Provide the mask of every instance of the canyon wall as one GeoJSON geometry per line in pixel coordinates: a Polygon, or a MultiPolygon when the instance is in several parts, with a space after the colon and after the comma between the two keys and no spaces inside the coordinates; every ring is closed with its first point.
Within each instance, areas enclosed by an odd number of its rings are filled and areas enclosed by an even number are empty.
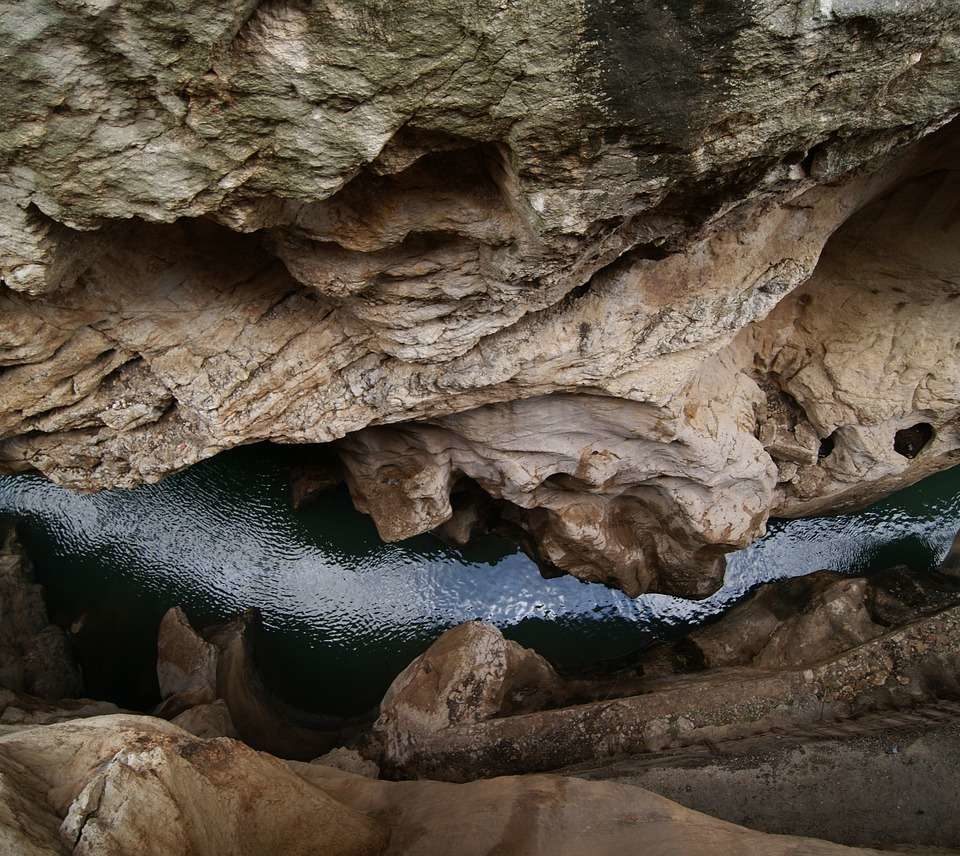
{"type": "Polygon", "coordinates": [[[723,554],[759,536],[769,514],[802,514],[856,504],[957,461],[958,145],[960,10],[951,2],[725,0],[712,4],[552,0],[548,2],[304,3],[284,0],[55,2],[0,3],[4,85],[0,96],[0,472],[40,471],[62,484],[85,490],[147,483],[234,445],[257,442],[336,443],[354,499],[390,540],[441,527],[457,539],[483,527],[511,527],[546,569],[641,591],[707,595],[722,579],[723,554]]]}

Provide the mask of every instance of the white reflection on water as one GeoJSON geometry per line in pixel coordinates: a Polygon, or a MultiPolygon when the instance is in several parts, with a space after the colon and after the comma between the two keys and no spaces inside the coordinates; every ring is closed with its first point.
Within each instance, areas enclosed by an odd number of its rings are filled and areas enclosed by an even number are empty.
{"type": "Polygon", "coordinates": [[[403,639],[478,617],[508,628],[533,618],[574,627],[616,619],[650,627],[693,623],[722,610],[757,583],[826,568],[843,571],[863,570],[883,548],[903,543],[924,562],[943,556],[960,522],[957,472],[942,473],[860,514],[774,523],[766,538],[729,557],[725,587],[699,603],[655,594],[632,599],[598,585],[584,585],[569,577],[545,581],[522,553],[505,551],[475,557],[424,537],[399,544],[380,543],[369,521],[351,509],[344,493],[332,494],[311,510],[295,514],[287,505],[281,470],[248,450],[240,468],[225,456],[154,485],[132,490],[86,495],[71,493],[37,476],[0,477],[0,512],[32,520],[44,528],[61,563],[80,558],[100,563],[107,572],[135,579],[144,592],[174,589],[179,599],[227,614],[254,604],[261,608],[268,627],[296,627],[348,648],[386,637],[403,639]]]}

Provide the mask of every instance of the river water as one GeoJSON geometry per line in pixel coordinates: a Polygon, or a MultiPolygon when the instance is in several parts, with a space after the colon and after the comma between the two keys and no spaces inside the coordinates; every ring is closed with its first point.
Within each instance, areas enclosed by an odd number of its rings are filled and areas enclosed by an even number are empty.
{"type": "Polygon", "coordinates": [[[64,626],[72,625],[89,695],[147,709],[158,698],[153,668],[157,627],[164,610],[180,603],[196,625],[222,620],[249,606],[259,606],[265,623],[257,642],[257,656],[268,684],[287,701],[325,713],[353,714],[375,706],[393,677],[444,630],[469,618],[495,622],[509,637],[538,650],[561,668],[572,670],[614,662],[660,638],[674,635],[726,609],[757,583],[823,569],[857,573],[902,562],[916,568],[932,567],[942,559],[960,523],[960,467],[938,474],[856,514],[770,523],[766,537],[729,557],[725,586],[710,598],[696,602],[652,594],[635,599],[570,577],[543,580],[533,563],[506,541],[487,536],[464,548],[448,547],[427,534],[394,545],[381,542],[370,519],[354,510],[344,488],[332,491],[304,510],[291,510],[287,476],[298,455],[295,448],[259,444],[225,453],[149,487],[84,495],[72,493],[33,475],[0,477],[0,515],[13,518],[46,593],[51,618],[64,626]]]}

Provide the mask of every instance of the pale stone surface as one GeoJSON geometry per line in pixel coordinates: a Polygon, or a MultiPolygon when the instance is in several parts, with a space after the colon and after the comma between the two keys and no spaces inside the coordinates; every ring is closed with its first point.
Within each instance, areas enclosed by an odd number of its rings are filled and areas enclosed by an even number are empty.
{"type": "Polygon", "coordinates": [[[357,750],[344,747],[338,747],[309,763],[330,767],[356,775],[374,779],[379,778],[379,766],[373,761],[363,757],[357,750]]]}
{"type": "Polygon", "coordinates": [[[509,777],[460,785],[436,782],[382,782],[316,764],[285,764],[230,739],[199,740],[170,724],[147,717],[113,716],[58,725],[0,738],[0,848],[24,856],[87,856],[167,856],[176,852],[210,856],[277,853],[367,856],[445,856],[454,848],[462,854],[523,853],[533,856],[608,856],[632,852],[658,853],[840,856],[877,852],[846,848],[816,839],[767,835],[697,813],[647,791],[627,785],[554,776],[509,777]]]}
{"type": "MultiPolygon", "coordinates": [[[[166,722],[148,717],[109,716],[35,729],[0,738],[0,763],[28,773],[33,792],[39,799],[35,808],[57,816],[61,846],[37,852],[106,856],[168,856],[182,852],[210,856],[276,853],[305,854],[323,853],[362,856],[383,852],[387,834],[381,824],[339,803],[291,772],[283,763],[230,739],[201,740],[166,722]]],[[[28,836],[32,825],[20,824],[28,836]]]]}
{"type": "Polygon", "coordinates": [[[416,475],[379,476],[375,459],[351,467],[351,487],[390,538],[444,523],[455,480],[466,475],[509,504],[545,565],[626,588],[704,595],[718,584],[721,554],[761,534],[768,513],[805,513],[881,493],[955,459],[953,319],[956,225],[949,219],[957,130],[949,127],[911,153],[904,147],[946,123],[959,110],[958,13],[955,2],[728,3],[692,17],[685,5],[571,0],[516,4],[435,0],[421,4],[194,1],[173,12],[146,2],[36,3],[0,5],[0,120],[0,470],[38,469],[63,484],[87,490],[151,481],[231,446],[261,440],[307,443],[346,439],[345,454],[395,442],[352,436],[366,427],[406,422],[399,444],[411,447],[403,472],[420,469],[424,448],[439,438],[457,448],[416,475]],[[938,201],[919,212],[923,190],[866,218],[806,287],[829,236],[855,213],[908,178],[942,169],[938,201]],[[890,434],[921,422],[932,425],[934,438],[913,460],[892,451],[890,434]],[[864,266],[857,233],[898,235],[864,266]],[[906,333],[930,320],[939,332],[922,342],[906,333]],[[801,285],[815,299],[796,326],[801,285]],[[850,313],[816,295],[835,288],[850,313]],[[835,451],[820,458],[820,441],[830,437],[835,451]],[[560,408],[571,429],[546,417],[560,408]],[[901,302],[889,277],[905,280],[901,302]]]}
{"type": "Polygon", "coordinates": [[[235,739],[238,735],[226,703],[219,699],[211,703],[201,704],[191,707],[169,721],[198,737],[206,738],[229,737],[235,739]]]}
{"type": "Polygon", "coordinates": [[[216,647],[203,639],[192,627],[183,609],[179,607],[173,607],[166,612],[161,621],[158,632],[157,674],[161,697],[165,700],[176,695],[187,695],[195,704],[211,702],[217,697],[217,675],[218,653],[216,647]]]}

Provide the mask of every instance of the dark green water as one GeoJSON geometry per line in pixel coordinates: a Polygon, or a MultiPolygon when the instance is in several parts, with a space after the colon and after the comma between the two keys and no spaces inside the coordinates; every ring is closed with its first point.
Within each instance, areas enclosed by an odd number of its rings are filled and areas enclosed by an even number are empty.
{"type": "Polygon", "coordinates": [[[333,491],[316,504],[295,513],[289,505],[287,477],[298,451],[280,446],[254,446],[228,452],[150,487],[88,495],[72,494],[36,476],[0,477],[0,514],[14,518],[46,593],[52,618],[65,626],[83,617],[76,639],[89,694],[143,709],[155,703],[157,691],[152,671],[158,622],[166,608],[180,603],[197,625],[224,619],[249,606],[260,607],[265,621],[257,652],[267,681],[287,701],[327,713],[354,713],[376,705],[392,678],[445,629],[475,617],[497,623],[508,636],[540,651],[561,668],[574,670],[614,660],[721,612],[757,583],[826,568],[854,573],[901,563],[920,568],[939,563],[960,523],[960,467],[935,476],[857,514],[797,521],[772,521],[767,537],[730,557],[724,589],[704,601],[692,602],[655,594],[633,599],[596,585],[584,585],[570,577],[542,580],[533,563],[504,541],[488,537],[462,550],[444,545],[429,535],[384,545],[368,517],[354,511],[345,490],[333,491]]]}

